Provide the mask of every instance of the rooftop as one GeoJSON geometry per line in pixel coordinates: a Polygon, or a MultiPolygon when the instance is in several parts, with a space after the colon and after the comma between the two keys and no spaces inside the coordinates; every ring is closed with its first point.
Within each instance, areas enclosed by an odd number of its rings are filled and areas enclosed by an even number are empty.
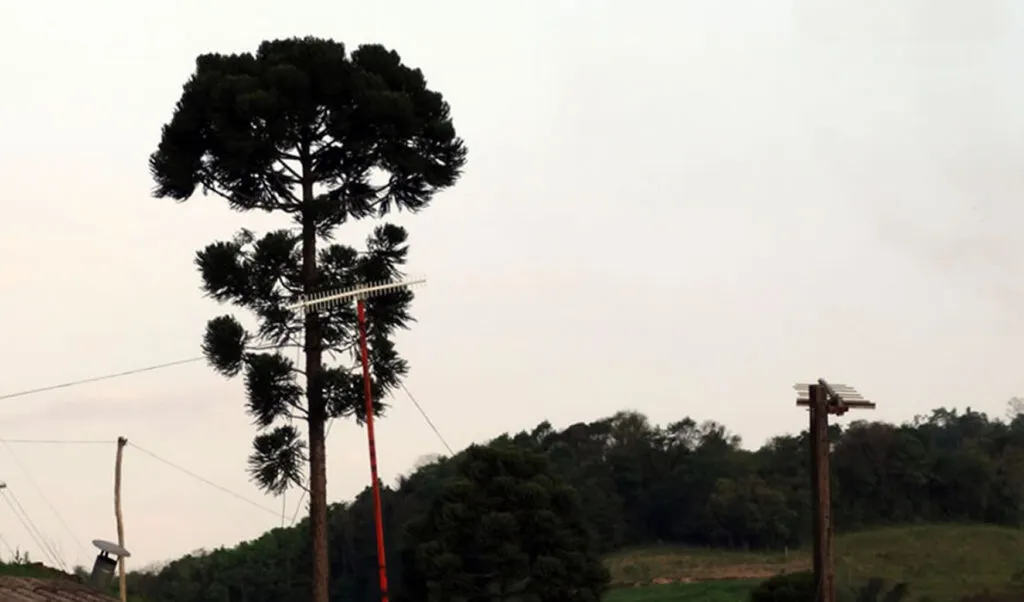
{"type": "Polygon", "coordinates": [[[0,602],[116,602],[117,599],[98,592],[88,586],[69,579],[42,579],[36,578],[0,576],[0,602]]]}

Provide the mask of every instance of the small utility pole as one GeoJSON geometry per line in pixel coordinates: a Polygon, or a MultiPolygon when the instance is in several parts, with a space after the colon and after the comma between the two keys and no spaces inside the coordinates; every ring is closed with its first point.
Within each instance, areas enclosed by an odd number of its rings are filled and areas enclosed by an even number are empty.
{"type": "MultiPolygon", "coordinates": [[[[121,492],[123,451],[128,442],[125,437],[118,437],[117,444],[115,466],[115,474],[114,493],[116,526],[118,539],[118,544],[123,550],[125,543],[123,519],[121,501],[121,492]]],[[[119,579],[119,590],[121,602],[127,602],[126,583],[125,555],[118,555],[119,579]]]]}
{"type": "Polygon", "coordinates": [[[812,507],[815,513],[813,524],[813,536],[814,542],[813,559],[814,577],[817,589],[816,601],[821,602],[835,602],[835,578],[833,548],[833,526],[831,514],[830,471],[830,442],[828,438],[828,414],[843,415],[850,409],[875,409],[875,404],[866,400],[851,387],[844,385],[832,385],[819,378],[816,384],[795,384],[794,389],[798,392],[797,405],[809,408],[809,440],[810,446],[812,507]]]}
{"type": "Polygon", "coordinates": [[[300,309],[305,312],[315,311],[341,303],[356,301],[359,332],[360,355],[364,388],[364,396],[371,482],[374,504],[379,586],[382,602],[389,602],[385,547],[383,531],[382,504],[378,474],[372,389],[366,331],[365,300],[370,297],[409,288],[413,286],[425,283],[424,279],[394,281],[363,286],[301,298],[298,302],[287,308],[291,310],[300,309]]]}

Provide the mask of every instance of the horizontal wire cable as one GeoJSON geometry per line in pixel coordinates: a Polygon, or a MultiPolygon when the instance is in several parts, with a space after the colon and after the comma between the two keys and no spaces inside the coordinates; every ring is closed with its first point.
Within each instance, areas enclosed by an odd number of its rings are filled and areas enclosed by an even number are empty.
{"type": "MultiPolygon", "coordinates": [[[[0,400],[4,400],[86,384],[129,376],[138,374],[196,362],[206,359],[203,355],[189,358],[168,362],[125,371],[98,376],[16,392],[0,395],[0,400]]],[[[290,344],[255,347],[249,348],[250,351],[262,351],[279,349],[294,346],[294,344],[290,344]]]]}
{"type": "MultiPolygon", "coordinates": [[[[168,368],[204,360],[203,356],[189,358],[83,379],[0,395],[0,400],[4,400],[46,392],[168,368]]],[[[129,442],[130,446],[177,470],[241,501],[279,517],[278,512],[238,494],[133,443],[129,442]]],[[[454,451],[423,407],[403,383],[399,384],[434,434],[449,453],[454,456],[454,451]]],[[[110,444],[111,440],[82,440],[10,439],[5,441],[10,444],[110,444]]],[[[305,489],[297,504],[290,524],[295,524],[306,495],[305,489]]],[[[325,437],[329,435],[331,424],[328,425],[325,437]]]]}
{"type": "Polygon", "coordinates": [[[10,444],[43,444],[66,445],[78,444],[89,445],[102,444],[107,445],[116,444],[116,440],[86,440],[64,439],[5,439],[4,442],[10,444]]]}
{"type": "Polygon", "coordinates": [[[81,385],[133,375],[200,361],[205,359],[203,356],[196,357],[159,364],[131,370],[88,378],[11,393],[0,395],[0,400],[4,400],[81,385]]]}

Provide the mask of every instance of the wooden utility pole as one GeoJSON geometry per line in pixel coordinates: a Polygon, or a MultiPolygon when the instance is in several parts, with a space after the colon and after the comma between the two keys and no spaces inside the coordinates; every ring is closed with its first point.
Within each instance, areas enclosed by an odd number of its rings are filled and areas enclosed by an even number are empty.
{"type": "Polygon", "coordinates": [[[835,602],[835,572],[833,552],[833,524],[831,512],[831,496],[830,443],[828,435],[828,414],[844,415],[849,409],[875,409],[875,404],[866,400],[851,387],[844,385],[830,385],[822,378],[815,384],[798,384],[794,386],[798,393],[797,405],[809,408],[809,439],[811,474],[812,507],[815,513],[812,526],[814,543],[813,566],[818,602],[835,602]]]}
{"type": "MultiPolygon", "coordinates": [[[[114,493],[116,526],[119,546],[124,549],[125,544],[123,519],[121,503],[122,465],[124,449],[128,440],[124,437],[119,437],[117,441],[117,445],[115,465],[115,474],[114,493]]],[[[127,602],[125,556],[118,556],[119,576],[119,590],[121,602],[127,602]]]]}

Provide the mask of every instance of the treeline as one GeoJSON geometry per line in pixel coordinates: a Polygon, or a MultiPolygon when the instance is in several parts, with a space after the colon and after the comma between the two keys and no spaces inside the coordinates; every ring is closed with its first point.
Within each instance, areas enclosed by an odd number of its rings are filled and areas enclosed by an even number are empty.
{"type": "MultiPolygon", "coordinates": [[[[739,439],[720,424],[687,419],[657,427],[639,413],[623,412],[615,416],[558,430],[545,422],[531,430],[502,436],[491,442],[543,453],[556,474],[577,490],[585,518],[603,551],[653,543],[752,548],[796,547],[805,544],[810,530],[809,454],[806,433],[776,437],[758,450],[742,450],[739,439]]],[[[1020,526],[1024,513],[1024,418],[993,420],[978,412],[940,409],[904,425],[859,421],[831,429],[835,526],[838,531],[911,522],[981,522],[1020,526]]],[[[307,523],[292,528],[276,529],[240,546],[185,556],[154,572],[130,574],[130,591],[152,602],[269,602],[306,597],[310,562],[307,523]]],[[[376,559],[370,496],[365,492],[351,503],[333,505],[331,512],[331,593],[333,601],[377,600],[376,559]]],[[[449,458],[437,458],[383,492],[391,580],[399,588],[411,561],[401,552],[411,547],[408,525],[434,503],[454,462],[449,458]]]]}

